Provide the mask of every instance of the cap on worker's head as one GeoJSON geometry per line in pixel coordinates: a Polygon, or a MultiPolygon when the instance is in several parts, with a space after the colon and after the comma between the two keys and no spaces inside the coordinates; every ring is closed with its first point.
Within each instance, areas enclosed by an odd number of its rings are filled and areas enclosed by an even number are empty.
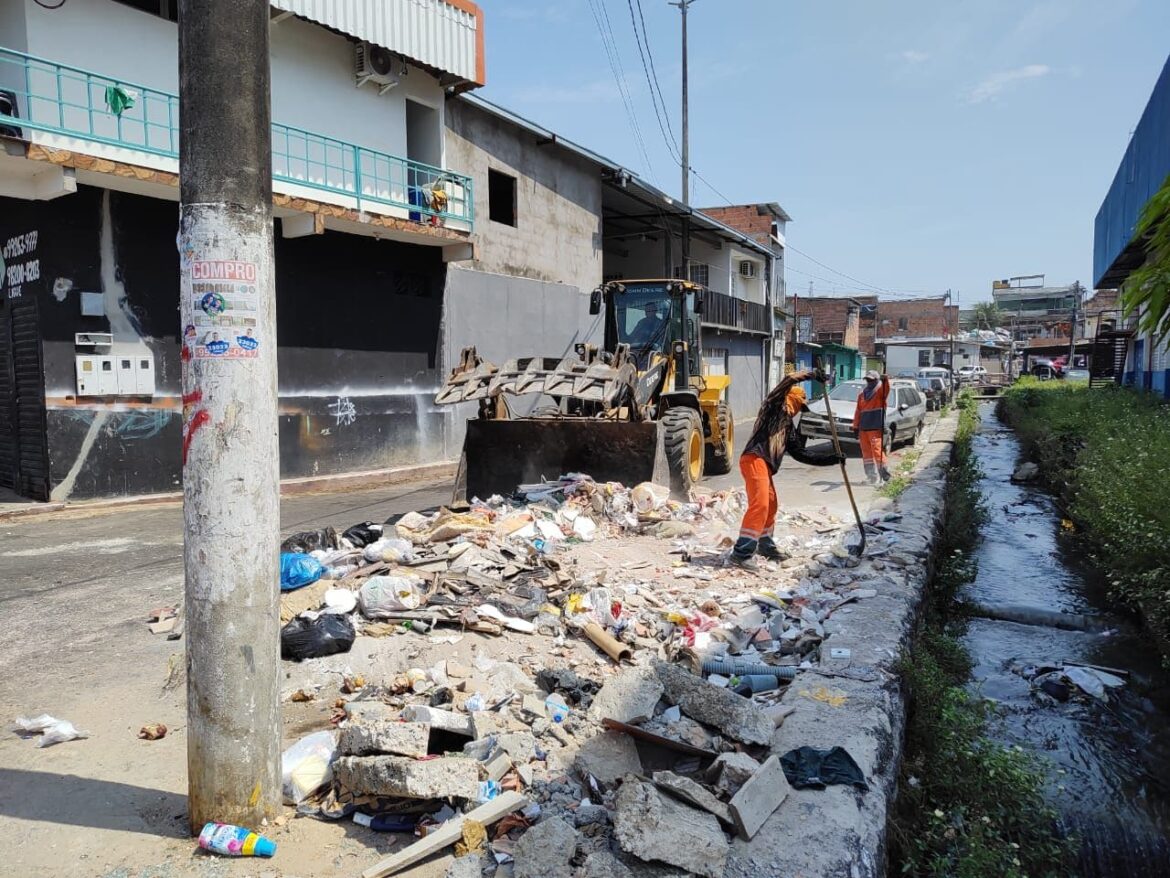
{"type": "Polygon", "coordinates": [[[870,380],[878,380],[880,377],[879,373],[875,370],[869,370],[864,375],[865,379],[870,380]]]}

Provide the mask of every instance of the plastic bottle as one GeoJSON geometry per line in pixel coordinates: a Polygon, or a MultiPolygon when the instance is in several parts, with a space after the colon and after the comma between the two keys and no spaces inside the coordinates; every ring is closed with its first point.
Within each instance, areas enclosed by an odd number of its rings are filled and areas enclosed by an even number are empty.
{"type": "Polygon", "coordinates": [[[270,857],[274,855],[276,850],[276,843],[244,827],[210,821],[203,828],[199,836],[198,843],[201,848],[212,852],[230,856],[253,856],[270,857]]]}
{"type": "Polygon", "coordinates": [[[548,696],[545,701],[545,705],[550,717],[554,723],[562,723],[570,714],[570,708],[564,700],[559,694],[553,693],[548,696]]]}

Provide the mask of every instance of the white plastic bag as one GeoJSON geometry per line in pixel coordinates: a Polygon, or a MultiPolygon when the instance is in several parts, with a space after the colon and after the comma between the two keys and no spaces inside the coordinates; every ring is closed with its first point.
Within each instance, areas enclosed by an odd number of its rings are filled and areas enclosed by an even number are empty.
{"type": "Polygon", "coordinates": [[[642,515],[658,509],[668,502],[670,495],[669,488],[649,482],[643,482],[636,486],[631,493],[631,500],[636,511],[642,515]]]}
{"type": "Polygon", "coordinates": [[[411,560],[414,556],[412,544],[405,540],[396,538],[382,538],[364,547],[363,552],[364,559],[369,563],[388,562],[392,563],[404,560],[411,560]]]}
{"type": "Polygon", "coordinates": [[[327,590],[324,596],[324,608],[322,612],[333,614],[347,614],[353,611],[357,606],[357,596],[349,589],[342,588],[327,590]]]}
{"type": "Polygon", "coordinates": [[[297,805],[332,780],[331,764],[336,753],[336,742],[332,731],[320,731],[302,738],[282,753],[282,790],[285,801],[297,805]]]}
{"type": "Polygon", "coordinates": [[[32,718],[18,717],[15,722],[16,731],[27,733],[42,733],[36,745],[39,749],[58,743],[90,737],[90,732],[78,730],[71,722],[57,719],[47,714],[32,718]]]}
{"type": "Polygon", "coordinates": [[[371,576],[362,586],[359,593],[358,602],[363,616],[372,619],[383,618],[394,613],[417,609],[421,602],[421,581],[413,577],[391,576],[371,576]]]}

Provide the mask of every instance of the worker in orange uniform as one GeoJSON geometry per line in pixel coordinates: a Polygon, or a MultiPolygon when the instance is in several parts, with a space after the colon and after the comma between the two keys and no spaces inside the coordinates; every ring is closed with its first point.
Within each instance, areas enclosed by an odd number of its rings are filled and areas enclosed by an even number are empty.
{"type": "Polygon", "coordinates": [[[858,434],[867,479],[871,485],[888,481],[892,477],[887,467],[883,441],[885,433],[885,415],[890,389],[888,376],[869,369],[865,374],[866,385],[859,394],[852,425],[854,432],[858,434]]]}
{"type": "Polygon", "coordinates": [[[779,501],[772,480],[778,469],[785,452],[787,440],[795,418],[805,407],[806,397],[800,382],[814,378],[823,382],[829,379],[821,370],[806,370],[789,374],[768,394],[760,409],[751,435],[740,458],[740,467],[745,483],[748,505],[737,540],[731,554],[731,562],[750,569],[754,566],[753,556],[757,553],[770,560],[784,560],[787,556],[782,553],[774,541],[773,532],[779,501]]]}

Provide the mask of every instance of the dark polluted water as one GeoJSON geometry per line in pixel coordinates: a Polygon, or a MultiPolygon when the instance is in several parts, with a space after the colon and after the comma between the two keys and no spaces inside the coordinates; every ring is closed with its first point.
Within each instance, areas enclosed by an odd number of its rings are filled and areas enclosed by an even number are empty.
{"type": "Polygon", "coordinates": [[[1066,828],[1081,837],[1080,878],[1140,878],[1170,875],[1170,680],[1158,654],[1128,618],[1114,610],[1097,575],[1083,567],[1060,535],[1062,517],[1051,497],[1036,487],[1012,484],[1010,477],[1020,459],[1020,446],[1012,431],[999,421],[991,404],[981,405],[982,428],[972,443],[983,476],[978,485],[990,513],[976,552],[978,575],[964,590],[971,599],[987,605],[1019,605],[1098,616],[1105,626],[1102,632],[1071,631],[974,618],[963,640],[974,662],[974,687],[999,705],[1002,722],[993,724],[992,737],[1037,754],[1047,769],[1047,794],[1066,828]],[[1035,690],[1019,670],[1028,666],[1053,665],[1063,661],[1128,671],[1126,686],[1110,689],[1107,702],[1075,697],[1063,703],[1035,690]]]}

